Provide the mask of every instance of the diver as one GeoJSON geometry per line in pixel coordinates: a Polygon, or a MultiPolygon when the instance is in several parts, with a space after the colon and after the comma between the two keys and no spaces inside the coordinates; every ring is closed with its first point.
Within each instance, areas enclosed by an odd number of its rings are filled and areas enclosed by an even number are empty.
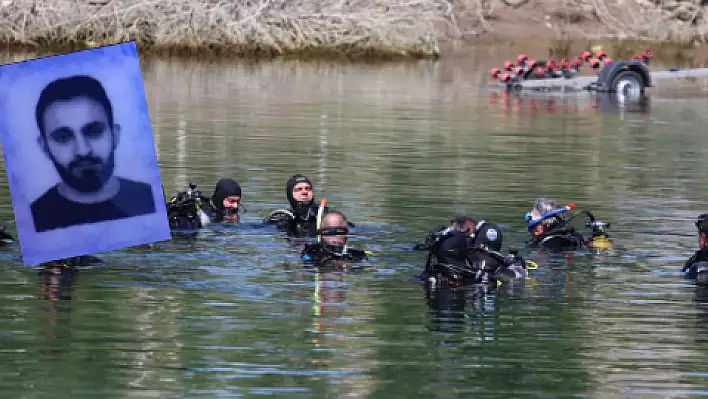
{"type": "MultiPolygon", "coordinates": [[[[58,268],[70,268],[88,266],[105,263],[100,258],[90,255],[81,255],[47,262],[40,264],[41,268],[46,270],[58,268]]],[[[6,230],[4,225],[0,225],[0,243],[7,245],[12,244],[16,239],[8,232],[6,230]]]]}
{"type": "Polygon", "coordinates": [[[348,241],[349,225],[344,214],[338,211],[330,210],[325,214],[321,221],[320,227],[316,232],[318,238],[318,242],[305,245],[301,253],[301,257],[304,261],[312,263],[316,265],[321,265],[329,261],[346,261],[350,263],[366,261],[368,259],[366,251],[356,248],[350,246],[348,241]]]}
{"type": "Polygon", "coordinates": [[[239,212],[241,208],[246,209],[241,202],[241,187],[235,180],[223,178],[217,182],[214,192],[211,197],[204,196],[194,183],[190,183],[188,189],[178,193],[167,201],[166,205],[169,224],[171,229],[191,231],[201,229],[212,223],[227,222],[237,223],[239,219],[239,212]]]}
{"type": "Polygon", "coordinates": [[[498,283],[526,276],[528,267],[530,263],[525,261],[519,256],[517,251],[512,250],[508,256],[500,253],[504,235],[496,224],[482,220],[478,222],[473,218],[468,216],[458,216],[450,222],[448,227],[433,231],[423,246],[429,251],[424,272],[418,277],[428,283],[429,287],[456,287],[467,285],[485,283],[498,283]]]}
{"type": "Polygon", "coordinates": [[[415,245],[413,249],[419,251],[430,251],[436,241],[440,237],[449,235],[453,240],[445,240],[447,247],[451,248],[455,247],[454,243],[457,242],[458,244],[462,241],[466,241],[465,237],[469,237],[470,233],[475,230],[476,222],[474,218],[465,215],[461,215],[450,221],[448,225],[442,225],[431,231],[426,237],[424,241],[415,245]]]}
{"type": "Polygon", "coordinates": [[[246,213],[245,207],[241,203],[241,197],[242,193],[240,185],[236,181],[226,178],[222,178],[217,183],[210,200],[204,203],[200,211],[203,213],[202,218],[202,224],[226,222],[239,223],[239,212],[242,207],[246,213]]]}
{"type": "Polygon", "coordinates": [[[687,279],[695,280],[696,283],[703,284],[708,283],[708,213],[704,213],[699,215],[695,223],[698,233],[698,238],[699,248],[685,263],[682,269],[682,272],[687,279]]]}
{"type": "Polygon", "coordinates": [[[610,224],[597,220],[592,213],[585,211],[579,211],[566,218],[566,214],[574,209],[575,205],[560,206],[556,201],[545,198],[538,198],[535,202],[533,209],[525,214],[525,219],[528,231],[533,235],[532,239],[527,242],[527,246],[533,248],[543,248],[555,252],[570,250],[612,248],[612,243],[606,231],[610,224]],[[581,213],[589,218],[585,226],[591,228],[591,235],[586,238],[570,224],[571,220],[581,213]]]}
{"type": "MultiPolygon", "coordinates": [[[[90,255],[81,255],[52,261],[43,263],[39,265],[40,269],[40,276],[43,270],[45,271],[53,269],[59,270],[60,269],[72,269],[76,267],[81,267],[92,266],[98,264],[103,264],[103,262],[100,258],[90,255]]],[[[0,245],[9,245],[15,242],[15,238],[10,233],[6,231],[5,226],[0,224],[0,245]]]]}
{"type": "Polygon", "coordinates": [[[0,224],[0,244],[3,245],[7,245],[11,244],[15,242],[15,238],[9,233],[6,230],[5,226],[0,224]]]}
{"type": "MultiPolygon", "coordinates": [[[[286,184],[286,193],[287,199],[290,205],[290,209],[279,209],[272,212],[264,221],[264,223],[275,225],[278,230],[285,231],[291,237],[313,237],[317,235],[317,227],[316,225],[317,215],[320,210],[320,205],[316,203],[311,180],[307,177],[300,174],[296,174],[289,179],[286,184]]],[[[324,206],[323,211],[325,214],[329,211],[328,207],[324,206]]],[[[353,223],[347,222],[349,228],[355,227],[353,223]]]]}

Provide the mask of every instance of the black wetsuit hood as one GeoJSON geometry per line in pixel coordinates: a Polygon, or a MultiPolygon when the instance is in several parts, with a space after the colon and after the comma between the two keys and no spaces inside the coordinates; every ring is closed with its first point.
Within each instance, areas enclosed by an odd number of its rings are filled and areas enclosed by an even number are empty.
{"type": "Polygon", "coordinates": [[[223,178],[218,181],[215,188],[214,192],[211,198],[211,201],[215,209],[219,212],[224,213],[225,209],[223,203],[224,199],[230,196],[241,196],[241,188],[239,184],[235,181],[227,178],[223,178]]]}
{"type": "Polygon", "coordinates": [[[294,214],[304,220],[309,219],[308,214],[312,206],[315,202],[314,195],[312,200],[308,201],[296,201],[293,197],[293,189],[298,183],[307,182],[314,188],[314,186],[308,177],[300,174],[298,174],[291,177],[286,184],[286,196],[294,214]]]}

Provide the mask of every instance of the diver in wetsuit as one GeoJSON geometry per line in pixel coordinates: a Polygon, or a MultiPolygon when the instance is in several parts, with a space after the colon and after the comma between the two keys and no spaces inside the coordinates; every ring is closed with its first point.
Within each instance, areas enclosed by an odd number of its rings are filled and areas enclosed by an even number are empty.
{"type": "Polygon", "coordinates": [[[81,255],[72,257],[54,260],[53,261],[45,262],[40,265],[44,271],[49,270],[56,269],[54,270],[63,269],[72,269],[78,267],[82,267],[103,265],[105,262],[99,258],[95,256],[91,255],[81,255]]]}
{"type": "Polygon", "coordinates": [[[507,256],[500,254],[503,238],[502,232],[497,225],[483,220],[478,222],[473,218],[466,216],[460,216],[451,221],[449,226],[432,232],[423,246],[429,251],[425,269],[419,277],[433,287],[454,287],[465,285],[503,281],[526,276],[526,263],[513,251],[507,256]]]}
{"type": "Polygon", "coordinates": [[[332,261],[361,262],[368,259],[366,251],[352,247],[348,243],[348,239],[349,227],[345,215],[340,212],[331,210],[324,215],[317,233],[319,240],[317,243],[306,244],[301,253],[301,256],[304,261],[319,265],[332,261]]]}
{"type": "Polygon", "coordinates": [[[227,222],[237,223],[239,219],[239,212],[241,208],[245,209],[241,203],[241,187],[235,180],[223,178],[217,182],[214,192],[211,197],[204,196],[194,183],[190,183],[188,189],[178,193],[166,203],[169,224],[171,229],[184,230],[195,230],[203,228],[212,223],[227,222]]]}
{"type": "Polygon", "coordinates": [[[239,222],[239,212],[241,208],[245,208],[241,203],[241,197],[242,193],[240,185],[236,181],[226,178],[222,178],[217,183],[213,193],[209,201],[204,203],[200,211],[203,213],[202,218],[202,224],[205,225],[211,223],[230,222],[235,223],[239,222]]]}
{"type": "MultiPolygon", "coordinates": [[[[314,237],[317,233],[316,220],[320,205],[316,203],[311,180],[307,177],[300,174],[296,174],[289,179],[286,184],[286,195],[291,208],[287,209],[279,209],[272,212],[264,221],[264,223],[275,225],[277,229],[287,232],[288,236],[293,237],[314,237]]],[[[355,227],[353,223],[347,222],[349,228],[355,227]]],[[[324,213],[328,212],[329,208],[325,206],[324,213]]]]}
{"type": "MultiPolygon", "coordinates": [[[[77,266],[88,266],[98,264],[102,264],[103,262],[100,258],[90,255],[81,255],[52,261],[43,263],[39,265],[44,269],[59,268],[73,268],[77,266]]],[[[6,231],[4,226],[0,224],[0,244],[8,245],[14,242],[15,238],[10,233],[6,231]]]]}
{"type": "Polygon", "coordinates": [[[4,244],[7,245],[12,243],[16,240],[15,239],[11,234],[7,232],[4,225],[0,225],[0,244],[4,244]]]}
{"type": "Polygon", "coordinates": [[[682,269],[682,272],[687,279],[695,280],[697,283],[704,284],[708,283],[708,214],[704,213],[699,215],[695,224],[698,231],[699,249],[686,261],[682,269]]]}
{"type": "Polygon", "coordinates": [[[562,207],[555,201],[547,198],[538,198],[535,202],[533,209],[525,214],[525,220],[528,225],[528,230],[533,236],[531,240],[527,242],[527,246],[533,248],[542,248],[556,252],[568,250],[611,248],[612,244],[605,230],[611,224],[602,222],[596,219],[593,214],[587,211],[580,211],[567,218],[566,213],[572,210],[576,207],[572,204],[562,207]],[[588,219],[586,226],[591,229],[591,236],[586,238],[570,225],[570,221],[579,214],[587,215],[588,219]]]}

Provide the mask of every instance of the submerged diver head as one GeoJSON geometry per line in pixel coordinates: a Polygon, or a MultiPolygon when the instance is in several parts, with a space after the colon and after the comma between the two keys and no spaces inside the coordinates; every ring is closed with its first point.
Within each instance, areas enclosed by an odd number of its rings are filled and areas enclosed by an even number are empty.
{"type": "Polygon", "coordinates": [[[462,215],[454,218],[451,222],[451,228],[461,231],[463,235],[471,238],[470,243],[475,246],[478,245],[484,245],[489,249],[495,251],[500,251],[502,243],[502,232],[496,224],[482,220],[478,221],[474,218],[466,215],[462,215]]]}
{"type": "Polygon", "coordinates": [[[699,247],[702,249],[708,246],[708,213],[703,213],[698,216],[695,224],[698,230],[699,242],[699,247]]]}
{"type": "Polygon", "coordinates": [[[234,218],[238,218],[240,203],[242,194],[240,185],[234,180],[226,178],[222,178],[217,182],[211,201],[216,210],[224,215],[225,219],[234,218]]]}
{"type": "Polygon", "coordinates": [[[461,215],[455,217],[451,222],[450,227],[451,227],[460,231],[465,235],[469,236],[475,233],[477,223],[476,219],[472,217],[465,215],[461,215]]]}
{"type": "Polygon", "coordinates": [[[301,216],[306,215],[310,208],[314,202],[313,186],[311,180],[307,177],[300,174],[296,174],[289,179],[286,185],[286,192],[287,198],[292,208],[296,215],[301,216]]]}
{"type": "Polygon", "coordinates": [[[324,243],[334,245],[346,245],[348,242],[348,225],[346,217],[340,212],[332,210],[326,213],[322,220],[320,228],[321,238],[324,243]]]}
{"type": "MultiPolygon", "coordinates": [[[[532,210],[526,213],[525,218],[527,223],[541,219],[543,215],[555,210],[563,208],[554,200],[545,198],[538,198],[535,202],[532,210]]],[[[562,219],[560,215],[554,215],[543,220],[534,227],[531,232],[534,236],[538,236],[562,223],[562,219]]]]}

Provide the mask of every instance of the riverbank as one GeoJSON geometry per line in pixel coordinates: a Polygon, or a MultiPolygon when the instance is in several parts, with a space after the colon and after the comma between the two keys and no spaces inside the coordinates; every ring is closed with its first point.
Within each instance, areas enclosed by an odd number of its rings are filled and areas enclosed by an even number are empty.
{"type": "Polygon", "coordinates": [[[131,40],[135,41],[142,55],[226,58],[317,58],[359,60],[378,60],[469,56],[471,47],[493,43],[509,46],[537,47],[550,55],[572,55],[597,43],[615,47],[614,57],[632,56],[648,40],[654,40],[653,47],[659,46],[688,59],[692,58],[697,48],[702,48],[708,33],[704,7],[676,1],[655,5],[648,0],[464,0],[415,0],[407,1],[341,0],[337,2],[277,0],[236,0],[226,3],[209,0],[144,1],[128,0],[90,0],[84,3],[64,5],[62,0],[3,0],[0,4],[0,42],[8,51],[65,52],[131,40]]]}

